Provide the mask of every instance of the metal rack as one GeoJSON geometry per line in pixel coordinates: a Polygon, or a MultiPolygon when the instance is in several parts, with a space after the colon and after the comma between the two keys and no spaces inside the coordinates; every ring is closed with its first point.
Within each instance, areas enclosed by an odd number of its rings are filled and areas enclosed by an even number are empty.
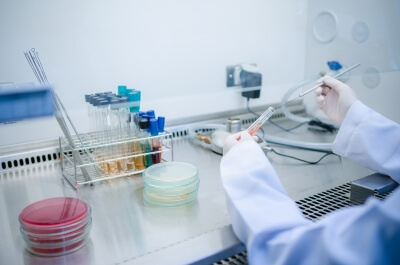
{"type": "Polygon", "coordinates": [[[74,134],[70,140],[64,137],[59,137],[60,153],[60,158],[62,166],[62,174],[67,181],[76,189],[83,186],[117,178],[129,176],[142,173],[149,165],[167,161],[173,161],[172,135],[168,132],[163,132],[156,136],[142,137],[133,137],[125,136],[113,141],[102,141],[99,135],[105,132],[97,132],[95,133],[79,134],[79,138],[74,134]],[[157,148],[146,149],[142,147],[147,145],[157,148]],[[111,150],[118,150],[118,153],[110,154],[111,150]],[[71,139],[73,144],[71,146],[71,139]]]}

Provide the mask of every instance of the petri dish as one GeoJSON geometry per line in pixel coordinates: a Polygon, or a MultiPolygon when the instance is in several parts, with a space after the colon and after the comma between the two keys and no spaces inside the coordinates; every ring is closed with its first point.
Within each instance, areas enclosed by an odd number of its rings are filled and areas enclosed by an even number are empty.
{"type": "Polygon", "coordinates": [[[36,244],[25,241],[27,246],[26,249],[33,254],[40,256],[48,257],[59,256],[71,253],[76,251],[81,248],[85,245],[89,238],[89,232],[81,237],[78,238],[74,240],[72,240],[62,244],[36,244]]]}
{"type": "Polygon", "coordinates": [[[21,234],[26,244],[26,249],[30,252],[39,256],[58,256],[70,253],[79,249],[87,242],[92,224],[91,209],[85,202],[77,198],[65,197],[57,197],[39,201],[29,205],[22,210],[19,216],[21,234]]]}
{"type": "Polygon", "coordinates": [[[92,224],[92,220],[90,218],[90,221],[84,226],[74,231],[72,231],[68,233],[59,235],[60,234],[35,234],[29,233],[24,230],[20,227],[20,231],[24,240],[29,244],[32,245],[65,244],[72,241],[76,240],[87,234],[88,234],[92,224]]]}
{"type": "Polygon", "coordinates": [[[198,179],[198,173],[197,168],[190,164],[182,162],[165,162],[148,167],[143,173],[143,178],[145,182],[150,185],[158,186],[163,187],[174,187],[188,184],[193,182],[198,179]]]}
{"type": "Polygon", "coordinates": [[[36,233],[60,233],[71,230],[83,225],[88,222],[88,217],[90,214],[90,207],[83,201],[77,198],[65,197],[57,197],[43,200],[33,203],[23,209],[19,216],[19,220],[22,228],[26,231],[36,233]]]}
{"type": "Polygon", "coordinates": [[[177,206],[189,203],[197,199],[198,191],[198,190],[193,191],[193,192],[182,195],[176,196],[161,196],[153,193],[149,193],[148,191],[144,189],[143,192],[143,196],[145,200],[146,201],[152,204],[160,206],[177,206]]]}
{"type": "Polygon", "coordinates": [[[143,193],[144,200],[153,204],[164,206],[175,206],[185,204],[194,200],[197,198],[198,190],[200,183],[197,168],[190,164],[182,162],[167,162],[154,165],[146,169],[143,173],[144,186],[143,193]]]}

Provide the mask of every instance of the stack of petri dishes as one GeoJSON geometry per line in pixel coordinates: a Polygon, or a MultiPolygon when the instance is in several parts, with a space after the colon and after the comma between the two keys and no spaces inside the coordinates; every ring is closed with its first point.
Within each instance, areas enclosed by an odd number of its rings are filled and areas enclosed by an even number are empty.
{"type": "Polygon", "coordinates": [[[143,172],[143,177],[144,185],[143,194],[144,200],[155,205],[166,206],[175,206],[188,203],[196,199],[198,194],[198,190],[200,182],[198,176],[198,172],[197,168],[190,164],[182,162],[166,162],[158,164],[152,165],[143,172]]]}
{"type": "Polygon", "coordinates": [[[39,201],[29,205],[23,209],[19,216],[20,227],[20,231],[26,244],[26,249],[33,254],[40,256],[58,256],[70,253],[79,249],[85,245],[88,239],[92,223],[91,212],[91,208],[83,201],[77,198],[65,197],[57,197],[39,201]]]}

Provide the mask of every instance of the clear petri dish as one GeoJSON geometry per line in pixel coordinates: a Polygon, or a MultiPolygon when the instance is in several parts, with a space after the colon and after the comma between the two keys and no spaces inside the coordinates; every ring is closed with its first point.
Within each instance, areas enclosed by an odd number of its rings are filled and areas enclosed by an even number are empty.
{"type": "Polygon", "coordinates": [[[199,179],[197,179],[191,183],[185,184],[186,185],[174,186],[166,186],[168,187],[162,186],[155,186],[150,184],[144,183],[144,188],[148,193],[152,193],[157,194],[163,196],[178,196],[187,194],[192,192],[198,189],[200,183],[199,179]]]}
{"type": "Polygon", "coordinates": [[[143,172],[143,179],[146,184],[162,187],[167,187],[171,186],[174,187],[188,184],[193,182],[198,179],[198,172],[197,168],[190,164],[182,162],[166,162],[164,163],[156,164],[149,167],[143,172]]]}
{"type": "Polygon", "coordinates": [[[154,165],[146,169],[143,173],[144,186],[143,191],[143,196],[146,201],[156,205],[167,206],[175,206],[184,204],[192,201],[197,198],[197,194],[200,182],[198,176],[197,168],[190,164],[182,162],[167,162],[154,165]]]}
{"type": "Polygon", "coordinates": [[[21,228],[27,232],[39,234],[60,234],[69,232],[80,228],[88,223],[91,211],[90,207],[83,201],[77,198],[65,197],[59,197],[55,198],[52,198],[39,201],[29,205],[23,209],[19,216],[21,228]]]}
{"type": "Polygon", "coordinates": [[[145,200],[146,201],[152,204],[160,206],[177,206],[189,203],[197,199],[198,191],[199,190],[196,190],[190,193],[180,195],[172,196],[165,196],[156,194],[149,192],[145,189],[143,191],[143,196],[145,200]]]}

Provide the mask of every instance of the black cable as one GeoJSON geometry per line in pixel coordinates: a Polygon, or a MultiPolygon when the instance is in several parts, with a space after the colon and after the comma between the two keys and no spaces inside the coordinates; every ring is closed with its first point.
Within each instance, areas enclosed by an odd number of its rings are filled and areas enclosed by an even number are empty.
{"type": "MultiPolygon", "coordinates": [[[[283,154],[276,151],[275,149],[271,148],[271,151],[276,154],[281,156],[293,159],[310,164],[317,164],[328,155],[337,155],[332,152],[328,152],[319,159],[316,161],[309,161],[305,160],[292,156],[283,154]]],[[[268,121],[283,130],[289,132],[306,124],[309,124],[309,122],[304,122],[299,124],[294,127],[287,129],[284,128],[274,122],[273,122],[270,120],[268,121]]],[[[249,99],[251,98],[247,98],[247,108],[248,112],[253,114],[258,117],[260,115],[250,109],[249,104],[249,99]]],[[[259,130],[261,130],[263,135],[263,137],[262,137],[264,140],[264,132],[261,127],[259,130]]],[[[307,150],[307,148],[297,147],[297,148],[305,150],[307,150]]],[[[321,125],[319,124],[315,124],[316,126],[321,125]]]]}
{"type": "Polygon", "coordinates": [[[328,152],[324,155],[318,160],[314,162],[310,161],[307,161],[296,157],[283,154],[276,151],[275,149],[271,148],[271,151],[276,154],[284,157],[290,158],[303,162],[310,164],[317,164],[324,158],[329,155],[337,155],[332,152],[328,152]]]}
{"type": "Polygon", "coordinates": [[[306,124],[308,124],[308,122],[303,122],[293,127],[288,129],[284,128],[271,120],[267,120],[271,123],[277,127],[287,132],[289,132],[302,126],[306,124]]]}

